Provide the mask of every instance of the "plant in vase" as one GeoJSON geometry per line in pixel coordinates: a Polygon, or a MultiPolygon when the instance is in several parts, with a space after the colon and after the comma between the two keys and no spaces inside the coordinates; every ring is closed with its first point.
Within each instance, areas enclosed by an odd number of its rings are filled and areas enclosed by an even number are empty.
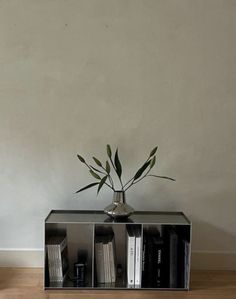
{"type": "Polygon", "coordinates": [[[100,160],[95,157],[93,159],[96,165],[95,166],[88,164],[84,158],[80,155],[77,155],[78,159],[88,168],[89,172],[97,181],[89,184],[75,192],[78,193],[90,188],[97,186],[97,195],[102,187],[106,186],[114,192],[112,205],[111,204],[104,209],[105,213],[114,218],[127,217],[133,213],[134,209],[126,203],[125,192],[133,186],[145,178],[149,177],[153,177],[175,181],[175,179],[165,176],[156,175],[150,173],[156,162],[156,158],[157,146],[151,151],[147,159],[137,171],[134,176],[124,183],[122,179],[122,166],[119,157],[117,148],[113,157],[111,146],[107,144],[107,148],[108,161],[107,159],[104,165],[100,160]],[[118,179],[120,184],[120,188],[118,191],[114,182],[114,177],[112,173],[113,168],[114,172],[118,179]]]}

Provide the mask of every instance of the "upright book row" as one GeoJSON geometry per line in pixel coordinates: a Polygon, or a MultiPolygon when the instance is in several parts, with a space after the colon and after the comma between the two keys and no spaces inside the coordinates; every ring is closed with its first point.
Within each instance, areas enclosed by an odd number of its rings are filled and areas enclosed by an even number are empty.
{"type": "Polygon", "coordinates": [[[46,247],[47,251],[48,271],[49,277],[51,284],[57,285],[61,283],[63,283],[64,279],[65,279],[69,269],[68,259],[67,244],[67,239],[65,235],[60,235],[58,236],[51,236],[51,237],[47,239],[46,247]]]}
{"type": "MultiPolygon", "coordinates": [[[[188,233],[177,226],[170,225],[158,228],[157,226],[147,226],[142,230],[140,225],[126,225],[125,255],[124,264],[122,276],[122,280],[124,285],[129,288],[188,288],[189,274],[189,263],[190,245],[188,233]]],[[[98,284],[113,284],[114,287],[117,286],[120,269],[117,263],[117,257],[115,235],[111,227],[108,229],[103,229],[95,235],[95,253],[96,275],[96,280],[98,284]]]]}
{"type": "Polygon", "coordinates": [[[91,234],[89,244],[86,248],[82,248],[79,242],[74,245],[67,236],[67,230],[64,231],[63,235],[51,235],[46,241],[46,257],[49,281],[50,286],[60,286],[112,288],[180,288],[187,289],[189,285],[190,235],[190,231],[188,226],[169,225],[157,225],[123,224],[119,225],[107,224],[94,226],[94,234],[91,234]],[[85,249],[84,253],[85,258],[81,259],[81,249],[85,249]]]}
{"type": "Polygon", "coordinates": [[[110,228],[100,228],[97,232],[96,236],[95,237],[95,252],[96,272],[96,276],[97,284],[115,284],[116,280],[117,265],[116,258],[116,254],[115,239],[113,230],[110,228]]]}

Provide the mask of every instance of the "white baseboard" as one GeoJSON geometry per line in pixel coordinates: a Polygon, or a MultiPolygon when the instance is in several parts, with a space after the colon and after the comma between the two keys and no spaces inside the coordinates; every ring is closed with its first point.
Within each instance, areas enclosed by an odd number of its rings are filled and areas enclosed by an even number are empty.
{"type": "Polygon", "coordinates": [[[44,251],[41,249],[6,249],[2,250],[1,248],[0,253],[0,267],[43,267],[44,263],[44,251]]]}
{"type": "MultiPolygon", "coordinates": [[[[236,252],[223,252],[201,251],[192,251],[191,269],[212,270],[236,270],[236,252]]],[[[0,249],[0,267],[43,267],[44,261],[44,257],[43,250],[41,249],[0,249]]]]}

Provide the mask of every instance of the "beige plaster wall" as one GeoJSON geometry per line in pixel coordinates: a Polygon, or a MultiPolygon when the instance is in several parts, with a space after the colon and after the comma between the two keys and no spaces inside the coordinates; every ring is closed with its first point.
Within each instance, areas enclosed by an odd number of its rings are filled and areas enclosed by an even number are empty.
{"type": "Polygon", "coordinates": [[[164,210],[182,210],[193,220],[193,251],[234,254],[236,250],[235,196],[236,192],[236,142],[235,138],[236,112],[236,1],[204,0],[193,1],[185,0],[66,0],[0,0],[0,198],[1,202],[0,217],[1,248],[42,248],[43,236],[43,220],[50,209],[101,209],[111,201],[111,192],[105,189],[97,198],[93,189],[78,196],[72,195],[78,188],[91,181],[86,169],[78,161],[75,154],[79,153],[88,158],[95,155],[105,160],[105,145],[119,146],[121,159],[125,166],[125,175],[127,179],[155,145],[159,145],[157,174],[168,175],[177,179],[175,183],[153,179],[147,180],[131,190],[127,195],[129,203],[137,209],[164,210]]]}

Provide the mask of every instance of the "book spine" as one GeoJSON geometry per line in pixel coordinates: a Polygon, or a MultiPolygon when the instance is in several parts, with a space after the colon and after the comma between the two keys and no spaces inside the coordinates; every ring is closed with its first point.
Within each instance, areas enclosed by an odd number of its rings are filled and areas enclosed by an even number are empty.
{"type": "Polygon", "coordinates": [[[142,264],[141,257],[142,259],[141,252],[141,236],[137,236],[135,240],[135,285],[136,287],[140,287],[141,285],[141,270],[142,264]]]}
{"type": "Polygon", "coordinates": [[[56,259],[55,254],[55,250],[54,245],[51,245],[52,255],[52,265],[51,263],[52,267],[53,275],[52,280],[53,282],[56,281],[57,274],[56,271],[56,267],[55,263],[56,259]]]}
{"type": "Polygon", "coordinates": [[[111,283],[111,271],[110,256],[109,247],[109,243],[106,243],[106,247],[107,259],[107,263],[108,277],[108,283],[111,283]]]}
{"type": "MultiPolygon", "coordinates": [[[[63,272],[62,257],[62,252],[60,246],[58,245],[56,249],[57,253],[57,259],[58,275],[58,280],[63,281],[63,272]]],[[[65,246],[62,248],[64,249],[66,245],[65,243],[65,246]]]]}
{"type": "Polygon", "coordinates": [[[109,279],[108,268],[108,255],[106,243],[103,243],[103,247],[104,263],[104,277],[105,283],[109,283],[109,279]]]}
{"type": "Polygon", "coordinates": [[[111,241],[108,243],[109,253],[109,257],[110,267],[111,277],[111,281],[112,283],[116,281],[115,263],[114,254],[114,250],[113,241],[111,241]]]}
{"type": "Polygon", "coordinates": [[[163,286],[163,268],[162,270],[163,264],[163,245],[159,239],[160,242],[157,244],[155,244],[154,251],[155,249],[155,254],[156,262],[155,260],[156,266],[156,275],[155,279],[154,286],[159,288],[163,286]]]}
{"type": "Polygon", "coordinates": [[[105,282],[104,265],[103,245],[101,242],[95,244],[95,256],[96,262],[97,278],[97,282],[99,283],[103,283],[105,282]]]}
{"type": "Polygon", "coordinates": [[[49,276],[50,281],[52,281],[54,275],[53,270],[53,263],[52,250],[50,245],[47,245],[48,262],[49,276]]]}
{"type": "Polygon", "coordinates": [[[135,279],[134,275],[135,265],[135,237],[131,235],[130,236],[128,232],[127,235],[127,278],[128,286],[130,287],[134,287],[134,279],[135,279]]]}
{"type": "Polygon", "coordinates": [[[189,249],[190,245],[189,242],[185,241],[184,244],[184,287],[187,288],[188,288],[189,274],[189,249]]]}
{"type": "Polygon", "coordinates": [[[148,235],[147,238],[147,272],[147,287],[153,287],[153,283],[155,272],[153,256],[154,258],[154,247],[152,239],[150,235],[148,235]]]}
{"type": "Polygon", "coordinates": [[[146,285],[146,254],[147,256],[146,248],[147,250],[146,245],[146,234],[144,231],[143,236],[143,240],[142,255],[142,286],[145,287],[146,285]]]}
{"type": "Polygon", "coordinates": [[[176,233],[174,232],[170,232],[170,280],[169,287],[172,288],[177,288],[177,281],[178,275],[177,271],[178,257],[178,237],[176,233]]]}

